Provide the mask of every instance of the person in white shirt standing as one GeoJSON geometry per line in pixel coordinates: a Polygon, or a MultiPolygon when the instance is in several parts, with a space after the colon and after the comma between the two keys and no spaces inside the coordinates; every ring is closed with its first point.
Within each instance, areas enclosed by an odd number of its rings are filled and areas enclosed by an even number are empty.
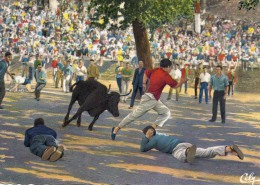
{"type": "Polygon", "coordinates": [[[78,65],[76,69],[76,82],[80,81],[84,81],[84,75],[87,74],[87,70],[85,66],[84,67],[83,62],[81,59],[78,63],[78,65]]]}
{"type": "MultiPolygon", "coordinates": [[[[171,77],[178,82],[180,81],[181,77],[181,72],[179,68],[179,64],[175,64],[175,69],[172,69],[169,74],[170,74],[171,77]]],[[[172,95],[173,88],[170,88],[168,95],[167,101],[168,100],[170,100],[172,95]]],[[[176,88],[176,101],[178,101],[179,96],[180,88],[176,88]]]]}
{"type": "Polygon", "coordinates": [[[207,71],[207,66],[204,66],[203,68],[203,72],[201,73],[199,78],[200,80],[200,88],[199,99],[199,103],[203,102],[202,101],[203,91],[205,91],[205,100],[207,105],[208,103],[208,85],[210,81],[211,76],[207,71]]]}

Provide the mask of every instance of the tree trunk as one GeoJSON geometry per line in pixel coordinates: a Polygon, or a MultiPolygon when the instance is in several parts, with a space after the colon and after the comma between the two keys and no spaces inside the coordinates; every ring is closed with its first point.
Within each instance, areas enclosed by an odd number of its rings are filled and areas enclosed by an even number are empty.
{"type": "Polygon", "coordinates": [[[136,47],[137,56],[139,61],[143,61],[146,69],[152,69],[152,62],[150,48],[150,43],[149,43],[147,31],[144,25],[137,20],[136,20],[132,22],[133,28],[133,29],[135,41],[136,47]]]}

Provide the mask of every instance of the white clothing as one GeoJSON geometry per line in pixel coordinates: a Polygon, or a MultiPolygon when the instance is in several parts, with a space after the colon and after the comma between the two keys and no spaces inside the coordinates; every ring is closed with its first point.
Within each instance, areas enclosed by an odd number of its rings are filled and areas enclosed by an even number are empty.
{"type": "Polygon", "coordinates": [[[204,71],[203,73],[201,73],[199,78],[201,83],[204,82],[205,82],[209,83],[210,81],[211,76],[207,71],[204,75],[204,71]]]}
{"type": "Polygon", "coordinates": [[[173,79],[177,80],[181,78],[181,71],[178,69],[174,70],[176,69],[172,69],[169,74],[170,74],[170,75],[173,79]]]}

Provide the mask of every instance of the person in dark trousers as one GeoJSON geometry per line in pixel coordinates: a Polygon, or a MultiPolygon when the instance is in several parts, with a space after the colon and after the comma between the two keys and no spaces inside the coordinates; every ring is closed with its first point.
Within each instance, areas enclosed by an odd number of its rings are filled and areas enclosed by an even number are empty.
{"type": "Polygon", "coordinates": [[[225,122],[225,109],[226,95],[228,88],[229,82],[228,84],[228,79],[226,75],[222,74],[222,66],[218,65],[217,67],[216,65],[216,74],[212,76],[211,75],[209,90],[209,96],[211,99],[211,95],[212,87],[214,90],[213,99],[212,118],[208,121],[213,122],[215,122],[217,117],[217,112],[218,102],[220,103],[220,107],[222,123],[224,124],[225,122]]]}
{"type": "Polygon", "coordinates": [[[138,66],[139,67],[135,69],[132,85],[133,85],[133,92],[131,98],[130,106],[129,109],[132,109],[134,105],[134,103],[136,96],[138,90],[140,94],[140,97],[142,97],[143,91],[143,78],[145,70],[144,66],[143,61],[139,61],[138,66]]]}
{"type": "Polygon", "coordinates": [[[30,151],[35,155],[41,157],[42,160],[49,160],[50,162],[54,162],[58,160],[63,156],[64,152],[64,148],[62,145],[58,145],[56,141],[57,135],[57,133],[52,129],[46,126],[45,125],[44,121],[42,118],[38,118],[34,120],[34,125],[33,127],[26,130],[25,134],[24,143],[25,147],[30,147],[30,151]]]}
{"type": "Polygon", "coordinates": [[[148,126],[143,129],[144,136],[145,135],[142,139],[140,146],[141,153],[142,152],[146,152],[152,149],[155,149],[161,151],[161,152],[170,154],[175,158],[183,162],[187,162],[191,164],[194,163],[195,158],[213,158],[216,156],[225,156],[229,153],[236,156],[241,160],[243,160],[244,156],[244,155],[237,145],[225,146],[226,145],[220,146],[215,146],[207,148],[197,148],[196,145],[182,141],[179,139],[169,135],[160,133],[156,133],[156,132],[155,128],[151,126],[148,126]]]}
{"type": "Polygon", "coordinates": [[[201,64],[200,62],[198,67],[194,72],[194,76],[195,84],[194,88],[195,98],[196,100],[198,96],[196,95],[198,95],[197,91],[198,91],[199,80],[201,79],[199,79],[201,72],[202,74],[203,69],[202,71],[202,62],[201,64]]]}
{"type": "Polygon", "coordinates": [[[236,74],[234,70],[234,68],[231,68],[227,75],[228,77],[229,84],[228,89],[228,96],[230,96],[230,91],[233,96],[234,94],[234,85],[236,84],[236,80],[237,80],[236,74]]]}
{"type": "Polygon", "coordinates": [[[35,99],[38,101],[40,101],[40,93],[42,89],[46,86],[46,73],[42,70],[42,66],[43,65],[39,64],[37,70],[35,72],[35,78],[37,83],[35,89],[35,99]]]}
{"type": "Polygon", "coordinates": [[[5,96],[5,83],[4,78],[6,73],[11,76],[12,79],[14,79],[14,74],[9,72],[8,68],[10,64],[10,62],[12,58],[12,54],[10,52],[6,52],[5,55],[4,59],[0,61],[0,109],[3,109],[3,106],[1,105],[3,100],[5,96]]]}

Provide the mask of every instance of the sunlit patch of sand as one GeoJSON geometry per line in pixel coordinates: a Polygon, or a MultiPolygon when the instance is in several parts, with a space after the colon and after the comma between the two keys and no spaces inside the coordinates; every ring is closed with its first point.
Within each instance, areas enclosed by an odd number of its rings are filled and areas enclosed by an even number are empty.
{"type": "Polygon", "coordinates": [[[260,136],[260,134],[249,132],[238,132],[234,133],[228,133],[226,134],[231,135],[242,136],[251,137],[255,138],[260,136]]]}
{"type": "Polygon", "coordinates": [[[215,139],[205,138],[201,138],[198,140],[205,141],[215,142],[220,141],[225,141],[225,139],[215,139]]]}
{"type": "MultiPolygon", "coordinates": [[[[9,121],[12,120],[16,120],[18,119],[12,116],[7,116],[6,114],[4,118],[9,121]]],[[[1,122],[2,122],[2,121],[1,120],[1,122]]]]}
{"type": "MultiPolygon", "coordinates": [[[[25,164],[36,165],[48,168],[49,167],[53,168],[57,167],[56,163],[51,164],[51,163],[42,162],[28,161],[29,162],[25,162],[25,164]]],[[[59,166],[62,167],[64,166],[59,166]]]]}
{"type": "Polygon", "coordinates": [[[253,119],[253,120],[257,119],[260,120],[260,112],[250,112],[246,113],[239,113],[235,116],[242,117],[248,119],[253,119]]]}
{"type": "Polygon", "coordinates": [[[118,152],[112,151],[108,149],[104,150],[98,149],[96,150],[92,148],[90,148],[86,146],[79,146],[67,145],[67,147],[69,150],[73,150],[75,151],[84,153],[89,154],[96,156],[116,157],[125,156],[132,156],[142,158],[153,160],[154,160],[157,158],[150,155],[144,154],[137,152],[126,152],[128,151],[122,152],[118,152]]]}
{"type": "Polygon", "coordinates": [[[176,178],[184,179],[201,181],[210,182],[231,183],[239,183],[240,176],[230,175],[222,175],[214,174],[203,172],[188,170],[177,169],[166,167],[149,165],[133,164],[120,163],[116,164],[109,164],[105,166],[123,169],[128,172],[138,173],[140,171],[151,173],[155,173],[167,175],[170,175],[176,178]]]}
{"type": "Polygon", "coordinates": [[[201,128],[199,129],[213,128],[221,128],[224,126],[220,125],[192,125],[192,127],[201,128]]]}
{"type": "MultiPolygon", "coordinates": [[[[16,183],[10,182],[0,181],[0,184],[6,185],[9,184],[11,185],[16,183]]],[[[1,174],[1,173],[0,172],[0,174],[1,174]]]]}
{"type": "Polygon", "coordinates": [[[48,168],[44,167],[32,166],[31,165],[32,169],[39,170],[39,171],[44,172],[56,174],[62,174],[69,175],[69,173],[63,170],[48,168]]]}
{"type": "Polygon", "coordinates": [[[19,127],[26,128],[29,126],[24,126],[18,123],[11,123],[7,122],[3,124],[1,124],[6,126],[19,127]]]}
{"type": "Polygon", "coordinates": [[[152,156],[151,156],[137,152],[137,153],[122,152],[118,152],[109,150],[109,146],[123,147],[134,148],[139,150],[140,147],[139,144],[135,144],[127,142],[123,142],[123,141],[116,142],[109,140],[105,139],[93,138],[79,136],[73,135],[65,135],[65,139],[63,141],[64,144],[68,149],[78,151],[85,153],[94,155],[109,156],[133,156],[138,157],[152,159],[156,159],[152,156]],[[104,153],[104,149],[101,147],[103,147],[107,148],[104,153]],[[87,148],[90,147],[96,147],[96,149],[92,148],[87,148]]]}
{"type": "MultiPolygon", "coordinates": [[[[18,173],[25,174],[29,174],[34,176],[35,177],[45,179],[49,179],[58,180],[62,182],[66,182],[70,181],[71,182],[82,183],[94,185],[100,185],[100,183],[98,183],[90,181],[85,180],[71,176],[62,174],[52,174],[47,172],[47,173],[41,171],[35,170],[30,170],[22,168],[3,168],[6,170],[18,173]]],[[[106,185],[105,183],[101,183],[101,184],[106,185]]]]}
{"type": "Polygon", "coordinates": [[[98,169],[95,167],[87,167],[87,169],[96,171],[98,169]]]}
{"type": "Polygon", "coordinates": [[[83,136],[80,136],[67,134],[65,136],[64,143],[68,144],[69,145],[78,145],[80,143],[81,145],[90,146],[115,146],[122,147],[122,146],[126,147],[137,148],[141,147],[137,144],[126,142],[121,141],[115,142],[107,139],[91,138],[83,136]]]}
{"type": "Polygon", "coordinates": [[[0,138],[10,139],[14,139],[23,140],[24,139],[24,135],[16,132],[7,131],[5,130],[1,130],[0,133],[0,138]]]}
{"type": "Polygon", "coordinates": [[[231,156],[231,155],[227,157],[216,156],[213,160],[222,160],[233,161],[237,161],[245,163],[252,163],[252,164],[256,163],[260,163],[260,159],[259,159],[252,157],[246,156],[246,152],[245,154],[244,152],[245,156],[243,160],[241,160],[236,156],[231,156]]]}
{"type": "Polygon", "coordinates": [[[256,93],[236,93],[232,98],[232,99],[241,101],[242,102],[260,102],[260,94],[256,93]]]}
{"type": "Polygon", "coordinates": [[[0,150],[3,150],[1,151],[6,150],[10,150],[7,148],[0,148],[0,150]]]}
{"type": "Polygon", "coordinates": [[[14,158],[14,156],[0,155],[0,158],[1,160],[6,159],[10,159],[14,158]]]}

